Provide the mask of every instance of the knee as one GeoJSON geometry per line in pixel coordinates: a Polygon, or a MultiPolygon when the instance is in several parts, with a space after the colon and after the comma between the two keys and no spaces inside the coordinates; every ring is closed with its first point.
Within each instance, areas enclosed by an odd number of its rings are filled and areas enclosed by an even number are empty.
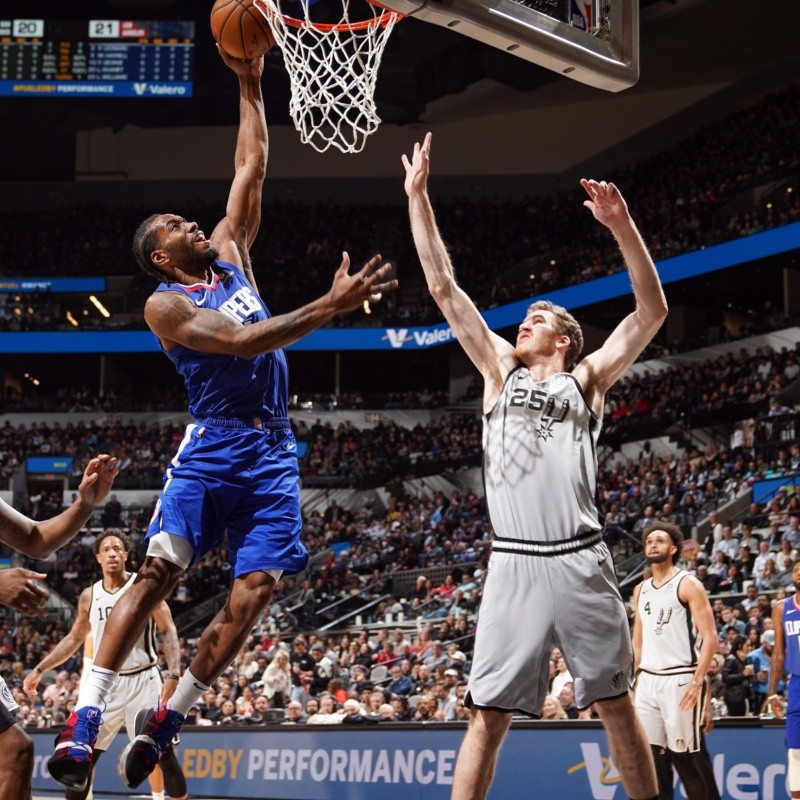
{"type": "Polygon", "coordinates": [[[271,599],[275,583],[274,579],[263,572],[254,572],[235,580],[231,593],[231,604],[243,609],[246,614],[260,614],[271,599]]]}
{"type": "Polygon", "coordinates": [[[510,724],[512,714],[503,712],[480,709],[473,709],[470,721],[470,730],[477,736],[488,743],[496,743],[502,740],[506,733],[510,724]]]}
{"type": "Polygon", "coordinates": [[[168,594],[173,588],[183,573],[183,568],[165,559],[159,557],[147,556],[137,574],[136,582],[148,581],[163,594],[168,594]]]}

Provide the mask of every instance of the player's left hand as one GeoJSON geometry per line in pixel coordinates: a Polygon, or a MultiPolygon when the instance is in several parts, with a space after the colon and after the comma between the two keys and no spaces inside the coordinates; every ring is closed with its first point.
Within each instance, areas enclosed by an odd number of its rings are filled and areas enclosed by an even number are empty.
{"type": "Polygon", "coordinates": [[[701,687],[694,683],[690,682],[685,687],[679,702],[679,709],[683,712],[691,710],[697,703],[701,695],[701,687]]]}
{"type": "Polygon", "coordinates": [[[81,500],[85,505],[97,505],[107,496],[119,471],[116,458],[106,454],[102,454],[90,460],[84,472],[83,478],[78,488],[81,500]]]}
{"type": "Polygon", "coordinates": [[[610,228],[629,218],[627,204],[615,185],[604,181],[581,179],[580,183],[589,196],[589,200],[584,201],[583,205],[590,209],[595,218],[601,223],[610,228]]]}
{"type": "Polygon", "coordinates": [[[263,73],[264,65],[264,59],[263,55],[250,60],[237,59],[231,56],[217,43],[217,49],[224,63],[227,66],[238,75],[245,77],[251,77],[256,79],[260,79],[263,73]]]}
{"type": "Polygon", "coordinates": [[[167,702],[174,694],[178,685],[178,679],[165,675],[160,696],[160,706],[166,706],[167,702]]]}

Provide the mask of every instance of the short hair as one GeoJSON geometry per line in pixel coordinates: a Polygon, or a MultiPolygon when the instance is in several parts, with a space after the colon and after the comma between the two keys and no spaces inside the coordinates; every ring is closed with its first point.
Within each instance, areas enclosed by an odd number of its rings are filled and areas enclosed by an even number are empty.
{"type": "Polygon", "coordinates": [[[558,330],[560,334],[568,336],[570,343],[566,356],[566,368],[576,361],[583,349],[584,341],[582,330],[576,319],[563,307],[546,300],[541,300],[533,303],[527,308],[526,317],[534,311],[541,310],[549,311],[555,316],[558,323],[558,330]]]}
{"type": "Polygon", "coordinates": [[[161,282],[168,279],[166,275],[155,268],[152,262],[151,255],[157,248],[157,227],[153,224],[162,214],[152,214],[140,223],[134,235],[132,246],[134,257],[138,265],[143,271],[161,282]]]}
{"type": "Polygon", "coordinates": [[[647,539],[650,533],[657,530],[666,533],[670,538],[673,545],[677,548],[672,557],[672,561],[673,565],[679,561],[682,555],[683,543],[684,539],[680,528],[678,525],[664,521],[656,521],[646,525],[642,532],[642,543],[645,547],[647,539]]]}
{"type": "Polygon", "coordinates": [[[132,545],[128,536],[119,528],[107,528],[98,536],[93,545],[93,551],[95,555],[99,554],[101,544],[106,538],[115,537],[121,541],[126,552],[131,552],[132,545]]]}

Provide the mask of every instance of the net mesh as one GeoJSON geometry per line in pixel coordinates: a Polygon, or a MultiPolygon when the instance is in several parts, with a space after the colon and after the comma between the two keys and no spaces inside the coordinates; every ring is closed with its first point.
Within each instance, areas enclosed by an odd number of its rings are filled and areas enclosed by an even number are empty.
{"type": "MultiPolygon", "coordinates": [[[[341,0],[342,14],[338,23],[323,24],[312,21],[309,7],[313,0],[298,0],[303,12],[303,18],[289,16],[281,6],[285,0],[257,0],[254,4],[265,17],[282,51],[291,86],[290,114],[303,143],[308,144],[321,153],[333,146],[344,153],[358,153],[364,148],[368,136],[376,131],[380,123],[374,99],[378,70],[388,38],[400,14],[365,3],[367,19],[352,20],[348,0],[341,0]]],[[[297,0],[291,6],[296,11],[297,0]]]]}

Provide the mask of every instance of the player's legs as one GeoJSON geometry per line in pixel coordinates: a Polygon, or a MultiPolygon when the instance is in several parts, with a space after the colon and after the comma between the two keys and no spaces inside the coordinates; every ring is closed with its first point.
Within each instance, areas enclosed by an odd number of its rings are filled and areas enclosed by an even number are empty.
{"type": "Polygon", "coordinates": [[[675,768],[682,782],[688,800],[708,800],[710,793],[706,781],[705,771],[702,764],[703,754],[698,751],[692,752],[671,753],[675,768]]]}
{"type": "Polygon", "coordinates": [[[607,733],[611,757],[620,774],[624,786],[631,800],[643,800],[656,797],[658,790],[655,770],[651,750],[643,729],[636,715],[631,694],[628,692],[620,697],[596,701],[595,706],[607,733]]]}
{"type": "MultiPolygon", "coordinates": [[[[34,748],[31,740],[19,725],[6,718],[5,713],[0,716],[0,783],[0,800],[31,800],[31,785],[34,763],[34,748]],[[3,724],[7,726],[2,729],[3,724]]],[[[2,711],[7,711],[3,705],[2,711]]]]}
{"type": "Polygon", "coordinates": [[[792,798],[800,798],[800,695],[795,684],[797,679],[792,675],[789,683],[786,714],[786,727],[785,742],[787,750],[787,784],[792,798]]]}
{"type": "Polygon", "coordinates": [[[451,800],[484,800],[494,777],[500,747],[507,732],[512,718],[512,713],[476,708],[472,708],[467,732],[461,746],[455,769],[451,795],[451,800]]]}
{"type": "Polygon", "coordinates": [[[263,571],[256,571],[234,579],[225,604],[202,634],[198,644],[197,652],[189,667],[191,674],[206,685],[211,685],[231,663],[249,636],[255,623],[271,599],[275,581],[272,576],[263,571]]]}

